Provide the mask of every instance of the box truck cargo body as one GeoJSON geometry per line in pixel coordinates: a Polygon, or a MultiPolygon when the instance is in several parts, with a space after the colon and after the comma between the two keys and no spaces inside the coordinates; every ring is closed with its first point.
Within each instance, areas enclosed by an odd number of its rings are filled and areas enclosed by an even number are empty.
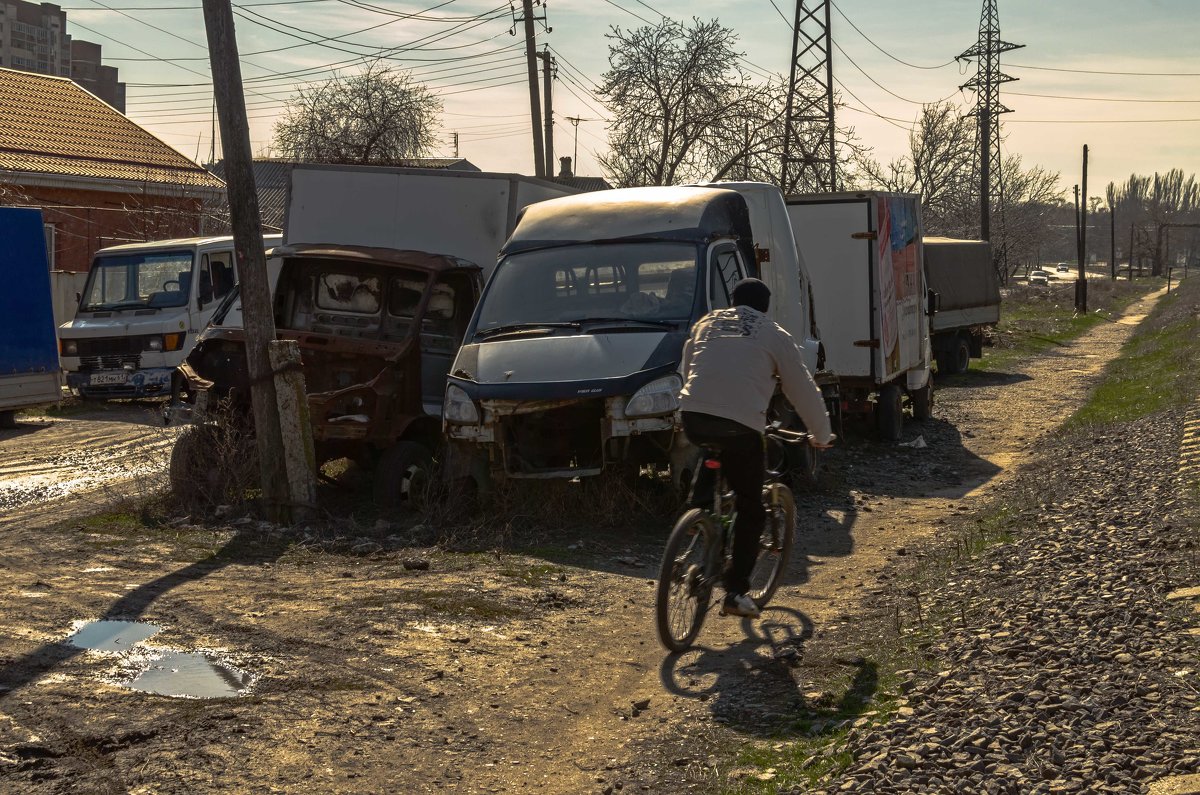
{"type": "Polygon", "coordinates": [[[797,244],[813,282],[817,320],[826,357],[826,368],[838,377],[845,411],[872,413],[884,438],[896,438],[901,431],[903,402],[907,398],[917,419],[928,416],[932,395],[927,289],[925,281],[919,198],[913,195],[875,192],[790,196],[786,201],[797,244]]]}
{"type": "Polygon", "coordinates": [[[59,365],[45,236],[41,212],[37,209],[0,207],[0,271],[7,285],[0,293],[0,428],[11,428],[15,423],[15,414],[19,409],[58,401],[61,396],[61,374],[59,365]]]}
{"type": "Polygon", "coordinates": [[[930,317],[931,345],[940,376],[965,372],[971,358],[982,357],[986,329],[998,323],[1000,314],[999,279],[993,264],[991,244],[985,241],[963,240],[940,237],[925,237],[923,241],[925,272],[929,289],[936,294],[937,312],[930,317]]]}

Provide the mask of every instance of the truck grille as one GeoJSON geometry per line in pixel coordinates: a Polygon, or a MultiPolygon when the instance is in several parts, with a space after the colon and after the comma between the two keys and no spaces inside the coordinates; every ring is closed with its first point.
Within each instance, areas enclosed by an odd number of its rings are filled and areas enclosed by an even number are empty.
{"type": "Polygon", "coordinates": [[[148,340],[161,335],[140,335],[135,336],[108,338],[75,339],[78,353],[81,357],[104,357],[141,354],[146,348],[148,340]]]}
{"type": "Polygon", "coordinates": [[[120,369],[128,365],[136,369],[140,369],[140,354],[128,354],[118,355],[88,355],[80,357],[80,371],[87,371],[120,369]]]}
{"type": "Polygon", "coordinates": [[[604,399],[577,402],[545,411],[511,416],[504,423],[506,469],[513,474],[533,474],[544,472],[597,469],[603,465],[602,443],[604,399]]]}

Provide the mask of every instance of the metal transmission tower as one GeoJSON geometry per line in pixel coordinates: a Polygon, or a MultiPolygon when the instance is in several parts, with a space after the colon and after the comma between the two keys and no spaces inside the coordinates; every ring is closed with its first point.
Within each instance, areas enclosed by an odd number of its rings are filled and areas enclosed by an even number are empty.
{"type": "Polygon", "coordinates": [[[795,17],[790,80],[785,112],[786,125],[784,137],[780,186],[784,193],[794,193],[803,183],[806,187],[832,191],[837,189],[833,79],[831,52],[830,0],[797,0],[795,17]],[[806,173],[809,179],[801,183],[806,173]]]}
{"type": "Polygon", "coordinates": [[[997,0],[984,0],[978,40],[975,45],[960,55],[957,59],[975,59],[977,66],[976,76],[960,87],[972,89],[977,96],[976,108],[969,114],[977,117],[977,136],[980,177],[980,235],[983,240],[991,241],[990,218],[992,193],[1000,197],[1003,207],[1003,194],[1000,114],[1012,112],[1000,102],[1000,85],[1017,79],[1000,72],[1000,54],[1025,46],[1003,42],[1000,38],[997,0]]]}

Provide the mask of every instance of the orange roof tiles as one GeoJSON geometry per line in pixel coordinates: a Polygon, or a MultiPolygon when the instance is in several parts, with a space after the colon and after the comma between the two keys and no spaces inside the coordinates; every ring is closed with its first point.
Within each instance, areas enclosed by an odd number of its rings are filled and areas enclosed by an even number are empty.
{"type": "Polygon", "coordinates": [[[218,178],[68,79],[0,68],[0,169],[47,174],[133,181],[219,189],[225,187],[218,178]]]}

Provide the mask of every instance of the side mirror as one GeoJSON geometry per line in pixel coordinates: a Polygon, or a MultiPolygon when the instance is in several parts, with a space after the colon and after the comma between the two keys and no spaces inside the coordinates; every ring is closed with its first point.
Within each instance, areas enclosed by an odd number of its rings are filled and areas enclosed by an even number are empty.
{"type": "Polygon", "coordinates": [[[76,292],[75,295],[75,301],[77,305],[82,303],[82,295],[80,292],[76,292]]]}
{"type": "Polygon", "coordinates": [[[927,290],[927,314],[931,316],[937,313],[940,309],[940,293],[933,290],[927,290]]]}

